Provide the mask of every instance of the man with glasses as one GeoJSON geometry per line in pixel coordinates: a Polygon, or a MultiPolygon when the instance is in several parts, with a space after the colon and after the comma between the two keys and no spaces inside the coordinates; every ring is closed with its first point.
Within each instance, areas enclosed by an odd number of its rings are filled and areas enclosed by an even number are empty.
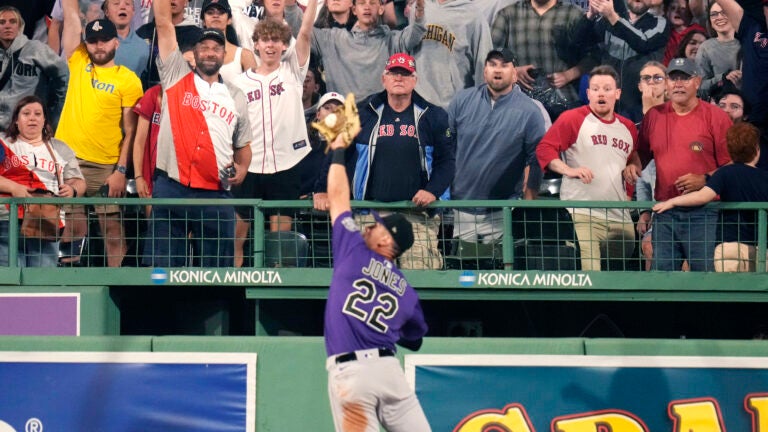
{"type": "MultiPolygon", "coordinates": [[[[655,199],[661,201],[702,189],[711,174],[719,167],[730,162],[725,139],[727,130],[732,123],[728,115],[716,106],[703,101],[696,96],[702,79],[696,63],[691,59],[677,58],[670,62],[666,84],[669,101],[650,109],[645,115],[640,132],[638,153],[644,165],[653,158],[657,165],[655,199]]],[[[692,271],[713,271],[717,209],[699,208],[674,209],[654,216],[653,229],[653,269],[668,271],[680,270],[683,261],[687,260],[692,271]]],[[[640,164],[636,161],[633,167],[628,168],[628,180],[636,180],[640,173],[640,164]]]]}
{"type": "Polygon", "coordinates": [[[742,92],[736,89],[731,88],[725,90],[717,96],[717,104],[723,111],[727,113],[734,123],[737,123],[743,121],[748,121],[751,110],[751,105],[745,99],[742,92]]]}
{"type": "Polygon", "coordinates": [[[413,269],[441,269],[442,261],[437,242],[438,225],[432,212],[427,212],[425,208],[444,194],[453,179],[455,164],[454,152],[448,128],[448,117],[443,109],[425,100],[414,90],[417,81],[415,61],[409,54],[397,53],[389,58],[381,79],[385,90],[366,99],[359,104],[359,108],[362,130],[355,140],[357,155],[353,184],[353,197],[357,200],[371,200],[383,202],[412,201],[418,208],[404,213],[413,226],[414,244],[400,259],[400,268],[413,269]]]}

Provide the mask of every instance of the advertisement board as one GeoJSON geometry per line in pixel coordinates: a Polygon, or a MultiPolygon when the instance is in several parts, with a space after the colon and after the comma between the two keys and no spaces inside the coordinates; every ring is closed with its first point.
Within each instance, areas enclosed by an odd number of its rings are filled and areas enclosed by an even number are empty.
{"type": "Polygon", "coordinates": [[[531,432],[535,431],[570,432],[768,432],[768,358],[730,357],[651,357],[498,355],[407,355],[405,359],[406,375],[415,388],[433,430],[461,432],[531,432]]]}
{"type": "Polygon", "coordinates": [[[0,352],[0,432],[89,431],[130,432],[144,431],[253,432],[255,428],[256,354],[234,353],[144,353],[109,352],[0,352]]]}

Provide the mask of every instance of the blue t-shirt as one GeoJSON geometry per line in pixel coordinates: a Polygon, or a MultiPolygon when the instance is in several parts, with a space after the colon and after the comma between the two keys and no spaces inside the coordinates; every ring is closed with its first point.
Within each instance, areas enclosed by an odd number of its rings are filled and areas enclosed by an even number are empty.
{"type": "Polygon", "coordinates": [[[396,342],[401,339],[418,340],[426,334],[427,328],[417,294],[408,283],[399,269],[391,262],[368,248],[351,213],[347,211],[341,214],[334,223],[332,240],[334,263],[334,269],[325,310],[324,334],[327,354],[331,356],[358,350],[378,348],[387,348],[394,351],[396,342]]]}
{"type": "MultiPolygon", "coordinates": [[[[735,163],[720,168],[711,176],[706,185],[719,195],[722,202],[768,202],[768,171],[756,168],[740,163],[735,163]]],[[[720,222],[718,226],[718,238],[723,242],[741,242],[756,245],[757,241],[756,210],[725,210],[720,212],[720,222]]]]}

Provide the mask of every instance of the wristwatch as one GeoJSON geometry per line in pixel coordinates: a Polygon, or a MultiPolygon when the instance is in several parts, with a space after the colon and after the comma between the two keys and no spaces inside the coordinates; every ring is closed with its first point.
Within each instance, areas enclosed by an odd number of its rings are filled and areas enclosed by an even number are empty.
{"type": "Polygon", "coordinates": [[[116,171],[124,175],[125,175],[127,171],[127,167],[123,165],[116,165],[115,170],[116,171]]]}

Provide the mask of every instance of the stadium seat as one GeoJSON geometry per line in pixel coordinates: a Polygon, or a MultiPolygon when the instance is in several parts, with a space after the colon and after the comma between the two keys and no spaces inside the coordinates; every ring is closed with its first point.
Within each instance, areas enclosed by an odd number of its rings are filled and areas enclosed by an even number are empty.
{"type": "Polygon", "coordinates": [[[280,231],[278,232],[265,232],[265,252],[264,265],[267,267],[306,267],[309,245],[305,235],[294,231],[280,231]]]}

